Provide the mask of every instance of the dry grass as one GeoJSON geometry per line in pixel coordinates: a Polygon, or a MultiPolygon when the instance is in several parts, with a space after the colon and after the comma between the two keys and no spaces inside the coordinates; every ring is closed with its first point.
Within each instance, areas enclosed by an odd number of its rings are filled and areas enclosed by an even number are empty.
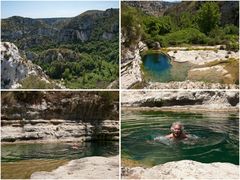
{"type": "Polygon", "coordinates": [[[2,105],[8,104],[11,105],[16,104],[16,100],[14,96],[14,92],[1,92],[1,99],[2,105]]]}

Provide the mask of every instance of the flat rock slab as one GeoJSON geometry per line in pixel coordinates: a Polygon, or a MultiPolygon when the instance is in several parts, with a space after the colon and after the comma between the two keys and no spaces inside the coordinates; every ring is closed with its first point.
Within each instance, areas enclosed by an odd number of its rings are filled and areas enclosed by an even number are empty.
{"type": "Polygon", "coordinates": [[[104,157],[95,156],[91,157],[88,157],[70,161],[67,165],[61,166],[55,170],[51,172],[42,171],[40,172],[36,172],[31,175],[31,179],[119,179],[119,156],[109,157],[104,157]]]}
{"type": "Polygon", "coordinates": [[[193,64],[199,65],[203,65],[203,64],[218,60],[226,60],[229,58],[233,58],[238,59],[239,57],[239,51],[237,52],[230,52],[232,53],[228,54],[229,51],[223,50],[219,50],[215,51],[211,50],[180,50],[176,51],[170,51],[169,50],[168,55],[171,56],[174,61],[179,62],[189,62],[193,64]]]}
{"type": "Polygon", "coordinates": [[[183,160],[181,161],[171,162],[160,165],[155,166],[151,168],[134,167],[135,168],[124,169],[123,178],[128,179],[182,179],[235,179],[239,179],[239,166],[237,165],[232,164],[228,163],[213,163],[207,164],[189,160],[183,160]]]}

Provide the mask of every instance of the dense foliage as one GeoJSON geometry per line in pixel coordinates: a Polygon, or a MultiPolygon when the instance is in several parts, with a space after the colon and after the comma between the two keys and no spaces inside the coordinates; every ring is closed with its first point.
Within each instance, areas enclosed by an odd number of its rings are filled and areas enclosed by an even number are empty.
{"type": "Polygon", "coordinates": [[[179,14],[175,14],[173,13],[159,17],[153,16],[146,14],[139,9],[122,4],[122,31],[125,36],[125,40],[124,44],[127,48],[132,44],[141,39],[147,43],[149,47],[156,41],[160,42],[161,46],[164,47],[178,45],[191,44],[214,45],[221,44],[225,44],[229,50],[238,50],[238,39],[239,35],[238,33],[239,29],[237,24],[220,24],[221,12],[219,6],[216,2],[203,2],[197,11],[193,13],[193,12],[184,11],[179,14]]]}
{"type": "Polygon", "coordinates": [[[39,65],[40,65],[49,77],[53,79],[60,80],[64,81],[64,85],[69,88],[103,88],[118,78],[118,58],[119,54],[118,49],[118,43],[116,39],[112,41],[91,41],[83,43],[62,44],[59,46],[53,46],[49,49],[48,45],[44,50],[43,46],[39,47],[35,47],[30,50],[40,55],[39,59],[34,62],[39,65]]]}
{"type": "Polygon", "coordinates": [[[220,22],[220,12],[219,8],[217,4],[213,2],[209,2],[202,5],[202,6],[197,13],[196,19],[197,17],[197,22],[201,31],[205,33],[209,33],[210,31],[218,26],[220,22]]]}

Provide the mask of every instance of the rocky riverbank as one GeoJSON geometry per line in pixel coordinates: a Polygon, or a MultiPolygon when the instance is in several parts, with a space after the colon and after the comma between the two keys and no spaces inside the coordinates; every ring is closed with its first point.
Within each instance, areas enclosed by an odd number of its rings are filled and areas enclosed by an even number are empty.
{"type": "Polygon", "coordinates": [[[123,167],[122,170],[122,178],[125,179],[239,179],[239,166],[237,165],[232,164],[228,163],[202,163],[190,160],[181,160],[183,161],[178,161],[170,162],[160,165],[155,166],[151,168],[133,167],[135,168],[123,167]]]}
{"type": "Polygon", "coordinates": [[[183,109],[190,110],[188,109],[203,110],[208,110],[206,111],[213,110],[238,111],[239,105],[239,95],[238,91],[180,91],[162,91],[158,92],[154,91],[129,91],[122,93],[122,106],[126,108],[135,108],[139,109],[144,108],[148,108],[155,109],[153,108],[172,109],[183,109]]]}
{"type": "Polygon", "coordinates": [[[147,45],[140,41],[137,46],[131,49],[130,48],[122,49],[121,72],[121,87],[124,89],[132,88],[134,85],[141,84],[143,81],[143,73],[141,69],[142,60],[141,59],[140,53],[145,50],[147,50],[147,45]]]}
{"type": "Polygon", "coordinates": [[[41,171],[43,172],[36,172],[31,175],[31,179],[119,179],[119,156],[110,157],[106,158],[107,157],[100,157],[94,156],[92,157],[88,157],[70,161],[67,165],[64,165],[51,172],[41,171]]]}
{"type": "Polygon", "coordinates": [[[2,92],[1,127],[1,138],[2,142],[31,141],[79,141],[102,140],[118,140],[119,136],[118,105],[118,95],[114,92],[108,92],[101,94],[90,92],[2,92]]]}
{"type": "Polygon", "coordinates": [[[190,47],[171,47],[164,49],[168,51],[167,53],[172,59],[173,60],[177,62],[189,62],[193,64],[200,65],[206,64],[215,61],[221,61],[226,60],[232,58],[238,59],[239,57],[239,51],[237,52],[224,50],[220,50],[220,46],[194,46],[190,47]]]}
{"type": "Polygon", "coordinates": [[[145,89],[238,89],[239,87],[239,85],[235,84],[230,84],[212,83],[208,83],[201,81],[195,81],[185,80],[187,81],[177,82],[162,83],[158,82],[148,82],[144,88],[145,89]]]}
{"type": "MultiPolygon", "coordinates": [[[[137,88],[152,89],[238,89],[240,86],[234,83],[238,82],[239,74],[238,70],[239,62],[239,51],[237,52],[222,50],[220,49],[225,46],[204,46],[182,47],[175,47],[163,48],[163,51],[170,57],[172,61],[184,63],[191,63],[194,67],[189,70],[188,75],[188,80],[180,82],[174,81],[166,83],[154,82],[146,82],[144,79],[144,75],[141,67],[142,63],[140,53],[147,50],[147,46],[142,42],[140,41],[136,47],[131,50],[129,49],[122,49],[122,58],[121,81],[123,89],[137,88]],[[222,82],[220,83],[214,83],[216,82],[222,82]]],[[[160,52],[162,50],[157,50],[160,52]]]]}
{"type": "Polygon", "coordinates": [[[35,120],[23,120],[25,121],[17,120],[2,120],[2,124],[1,133],[2,133],[1,140],[3,142],[31,141],[74,141],[80,141],[103,140],[118,140],[119,138],[118,133],[119,125],[118,121],[110,120],[104,120],[100,122],[96,122],[94,125],[90,123],[77,122],[68,120],[62,120],[54,119],[48,120],[39,119],[35,120]]]}

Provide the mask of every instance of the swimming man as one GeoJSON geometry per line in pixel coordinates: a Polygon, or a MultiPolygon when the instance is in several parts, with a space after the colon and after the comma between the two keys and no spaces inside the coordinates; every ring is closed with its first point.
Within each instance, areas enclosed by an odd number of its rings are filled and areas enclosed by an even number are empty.
{"type": "Polygon", "coordinates": [[[174,122],[171,127],[171,129],[170,127],[172,133],[168,135],[165,136],[166,138],[180,140],[188,138],[186,137],[188,136],[184,133],[183,129],[184,131],[184,126],[179,122],[174,122]]]}

